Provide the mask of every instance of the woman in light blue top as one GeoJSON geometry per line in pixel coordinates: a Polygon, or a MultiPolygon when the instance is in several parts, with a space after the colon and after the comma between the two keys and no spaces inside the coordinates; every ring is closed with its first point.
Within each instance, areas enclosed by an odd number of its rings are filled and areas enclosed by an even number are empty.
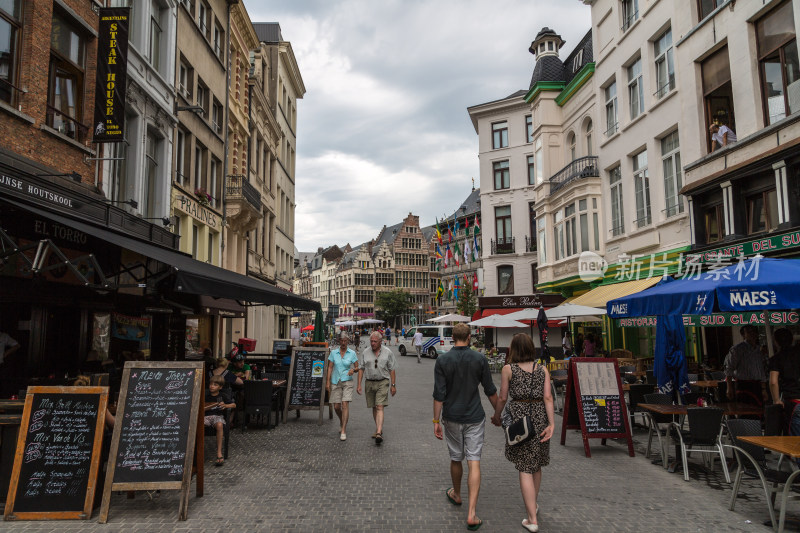
{"type": "Polygon", "coordinates": [[[339,348],[332,349],[328,357],[329,361],[326,380],[326,389],[329,394],[329,399],[340,421],[340,440],[346,441],[346,427],[349,416],[349,404],[352,400],[354,387],[353,376],[358,370],[358,359],[355,351],[348,349],[349,338],[347,332],[342,332],[339,338],[339,348]]]}

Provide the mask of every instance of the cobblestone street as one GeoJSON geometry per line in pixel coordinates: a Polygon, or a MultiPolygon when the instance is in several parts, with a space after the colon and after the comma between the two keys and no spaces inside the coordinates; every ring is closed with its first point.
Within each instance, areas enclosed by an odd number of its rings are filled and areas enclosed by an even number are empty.
{"type": "MultiPolygon", "coordinates": [[[[446,445],[433,437],[431,423],[432,359],[399,358],[398,392],[387,409],[384,444],[378,448],[370,437],[374,427],[362,395],[353,401],[347,442],[340,442],[336,417],[318,426],[316,413],[307,411],[270,431],[259,428],[232,432],[230,458],[221,469],[213,466],[210,438],[206,440],[206,481],[204,498],[190,497],[188,522],[177,521],[178,493],[165,491],[150,498],[142,492],[132,501],[122,494],[113,495],[108,525],[96,524],[97,510],[89,522],[67,521],[2,523],[2,531],[124,531],[128,533],[162,531],[210,532],[271,531],[465,531],[466,506],[454,507],[444,496],[450,484],[446,445]]],[[[692,467],[690,483],[679,474],[671,474],[642,456],[647,433],[636,431],[636,458],[628,457],[625,446],[615,442],[603,448],[598,440],[592,441],[592,459],[584,458],[579,432],[569,432],[566,446],[560,446],[556,435],[551,450],[551,465],[544,470],[539,519],[542,532],[610,531],[770,531],[762,523],[769,518],[761,486],[745,480],[736,512],[728,511],[730,488],[724,481],[718,467],[713,475],[692,467]]],[[[478,513],[484,522],[481,531],[520,531],[524,512],[515,469],[504,457],[502,430],[488,425],[482,463],[482,482],[478,513]]],[[[788,517],[798,519],[796,503],[788,517]]],[[[557,436],[562,420],[557,416],[557,436]]],[[[466,501],[466,479],[462,490],[466,501]]],[[[491,405],[484,401],[488,413],[491,405]]]]}

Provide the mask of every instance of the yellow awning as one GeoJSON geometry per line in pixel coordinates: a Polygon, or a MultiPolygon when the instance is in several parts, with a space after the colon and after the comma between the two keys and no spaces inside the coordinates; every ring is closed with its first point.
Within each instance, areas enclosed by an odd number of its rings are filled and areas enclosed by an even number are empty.
{"type": "Polygon", "coordinates": [[[662,279],[660,275],[654,277],[600,286],[572,300],[572,304],[605,309],[607,302],[614,299],[623,297],[646,289],[654,285],[662,279]]]}

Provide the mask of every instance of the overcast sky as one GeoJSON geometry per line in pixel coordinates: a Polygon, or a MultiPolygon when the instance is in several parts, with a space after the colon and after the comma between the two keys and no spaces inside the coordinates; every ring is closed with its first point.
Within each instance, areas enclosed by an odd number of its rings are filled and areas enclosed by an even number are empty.
{"type": "Polygon", "coordinates": [[[398,223],[410,212],[420,216],[421,225],[432,224],[438,216],[455,211],[472,190],[472,176],[479,187],[477,137],[466,110],[470,106],[506,97],[517,90],[528,88],[534,64],[528,47],[542,26],[552,27],[567,41],[561,55],[564,59],[590,27],[590,8],[578,0],[300,0],[282,1],[244,0],[252,22],[280,22],[283,38],[291,43],[307,92],[298,102],[295,243],[300,251],[315,251],[319,246],[359,244],[375,237],[382,226],[398,223]]]}

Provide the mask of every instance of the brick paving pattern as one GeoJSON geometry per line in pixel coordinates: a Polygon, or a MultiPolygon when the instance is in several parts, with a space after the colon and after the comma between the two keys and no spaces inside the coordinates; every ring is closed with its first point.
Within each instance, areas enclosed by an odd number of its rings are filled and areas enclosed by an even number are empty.
{"type": "MultiPolygon", "coordinates": [[[[178,493],[166,491],[150,496],[141,492],[131,501],[122,494],[113,495],[108,524],[97,524],[97,510],[90,521],[3,522],[0,531],[11,533],[24,531],[141,532],[209,532],[272,531],[276,532],[435,531],[465,531],[466,512],[466,472],[462,489],[465,505],[455,508],[444,496],[450,484],[446,445],[434,438],[431,424],[432,404],[433,360],[398,357],[398,392],[387,409],[383,445],[378,447],[370,437],[375,428],[363,396],[355,396],[345,443],[339,440],[338,419],[329,420],[326,409],[324,423],[318,426],[316,413],[307,411],[270,431],[259,428],[232,432],[229,461],[221,468],[213,467],[213,438],[206,439],[206,477],[204,498],[190,497],[188,521],[177,521],[178,493]]],[[[723,480],[719,464],[713,473],[703,472],[698,458],[689,483],[645,459],[646,432],[636,430],[636,458],[629,458],[623,443],[592,441],[592,459],[585,458],[579,432],[569,431],[565,447],[558,444],[562,419],[558,416],[550,466],[544,469],[539,520],[543,532],[637,532],[648,531],[693,532],[718,531],[767,532],[768,512],[760,485],[745,480],[735,513],[727,510],[731,487],[723,480]]],[[[485,521],[481,531],[524,531],[519,524],[525,516],[515,468],[504,458],[502,431],[488,424],[482,462],[482,482],[477,514],[485,521]]],[[[800,509],[795,502],[787,515],[794,520],[800,519],[800,509]]],[[[483,399],[488,414],[490,403],[483,399]]]]}

